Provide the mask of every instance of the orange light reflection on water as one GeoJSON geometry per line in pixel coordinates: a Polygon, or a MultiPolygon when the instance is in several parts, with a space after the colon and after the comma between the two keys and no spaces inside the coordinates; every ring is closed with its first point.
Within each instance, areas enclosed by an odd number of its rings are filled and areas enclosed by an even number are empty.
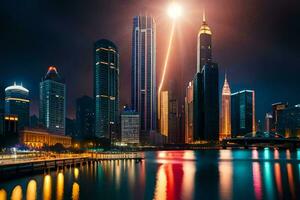
{"type": "Polygon", "coordinates": [[[36,200],[37,198],[37,184],[35,180],[30,180],[28,183],[27,187],[26,196],[26,200],[36,200]]]}

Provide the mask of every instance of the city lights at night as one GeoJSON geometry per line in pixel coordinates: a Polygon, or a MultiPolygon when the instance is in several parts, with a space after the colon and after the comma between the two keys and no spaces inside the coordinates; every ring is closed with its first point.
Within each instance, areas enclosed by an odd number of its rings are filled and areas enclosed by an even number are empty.
{"type": "Polygon", "coordinates": [[[2,3],[0,9],[1,28],[0,63],[0,200],[103,199],[115,200],[148,199],[160,200],[227,199],[300,199],[300,104],[299,69],[300,1],[249,1],[230,0],[217,1],[203,0],[144,0],[50,1],[24,1],[10,0],[2,3]]]}

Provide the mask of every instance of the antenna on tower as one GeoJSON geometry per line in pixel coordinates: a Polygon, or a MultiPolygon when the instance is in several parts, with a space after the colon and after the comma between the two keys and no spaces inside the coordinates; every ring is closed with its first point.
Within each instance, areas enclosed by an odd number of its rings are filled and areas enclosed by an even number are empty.
{"type": "Polygon", "coordinates": [[[203,22],[206,22],[206,19],[205,8],[203,10],[203,22]]]}

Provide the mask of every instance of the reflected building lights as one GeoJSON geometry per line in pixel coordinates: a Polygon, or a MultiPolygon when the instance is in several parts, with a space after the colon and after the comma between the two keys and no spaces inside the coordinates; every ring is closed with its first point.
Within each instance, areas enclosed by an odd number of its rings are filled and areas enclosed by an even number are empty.
{"type": "Polygon", "coordinates": [[[78,183],[74,182],[72,188],[72,200],[79,200],[79,194],[80,188],[78,183]]]}
{"type": "Polygon", "coordinates": [[[275,173],[275,177],[276,185],[279,196],[280,199],[284,198],[283,197],[282,179],[281,174],[280,164],[279,163],[275,163],[274,167],[275,173]]]}
{"type": "Polygon", "coordinates": [[[258,153],[258,151],[256,150],[252,150],[252,159],[254,160],[259,158],[258,153]]]}
{"type": "Polygon", "coordinates": [[[26,196],[26,200],[36,200],[37,198],[37,184],[35,180],[30,180],[27,186],[26,196]]]}
{"type": "Polygon", "coordinates": [[[0,199],[2,200],[6,200],[7,198],[7,193],[4,189],[0,189],[0,199]]]}
{"type": "Polygon", "coordinates": [[[289,159],[290,161],[291,157],[291,153],[289,149],[287,149],[286,152],[286,159],[289,159]]]}
{"type": "Polygon", "coordinates": [[[43,199],[46,200],[51,200],[51,189],[52,185],[51,187],[52,184],[51,177],[50,175],[46,175],[44,178],[43,189],[43,199]]]}
{"type": "MultiPolygon", "coordinates": [[[[184,162],[183,165],[183,182],[181,190],[182,195],[182,199],[189,200],[189,199],[193,199],[194,195],[194,183],[195,177],[196,167],[194,162],[184,162]]],[[[194,157],[194,154],[193,155],[194,157]]]]}
{"type": "Polygon", "coordinates": [[[279,153],[280,152],[276,149],[275,148],[274,155],[274,159],[279,159],[280,158],[279,153]]]}
{"type": "Polygon", "coordinates": [[[74,177],[77,181],[79,174],[79,169],[78,168],[74,168],[74,177]]]}
{"type": "Polygon", "coordinates": [[[294,181],[293,170],[292,165],[291,163],[287,163],[287,167],[288,181],[290,190],[292,197],[292,199],[296,199],[295,192],[295,186],[294,181]]]}
{"type": "Polygon", "coordinates": [[[166,200],[167,198],[166,191],[167,183],[167,179],[166,174],[164,169],[165,165],[163,163],[159,168],[157,174],[156,180],[156,184],[154,198],[156,200],[166,200]]]}
{"type": "Polygon", "coordinates": [[[252,165],[253,169],[253,181],[255,196],[257,200],[258,198],[258,200],[262,199],[262,188],[261,177],[260,166],[258,162],[254,162],[252,165]]]}
{"type": "Polygon", "coordinates": [[[59,174],[58,172],[57,179],[57,189],[56,198],[57,200],[61,200],[63,199],[64,189],[64,176],[62,172],[60,172],[59,174]]]}
{"type": "Polygon", "coordinates": [[[219,170],[220,180],[219,184],[220,192],[219,190],[221,198],[224,199],[232,199],[232,177],[233,175],[232,164],[231,162],[223,161],[221,160],[231,160],[232,158],[232,156],[231,151],[226,150],[222,150],[220,151],[220,155],[219,170]]]}
{"type": "Polygon", "coordinates": [[[269,148],[265,148],[264,151],[264,158],[265,160],[270,159],[270,149],[269,148]]]}
{"type": "Polygon", "coordinates": [[[266,193],[267,199],[274,199],[274,194],[273,179],[273,175],[271,166],[270,162],[264,162],[264,181],[266,189],[266,193]]]}
{"type": "Polygon", "coordinates": [[[22,187],[20,185],[16,185],[18,186],[15,186],[12,192],[11,196],[11,200],[22,200],[22,187]]]}

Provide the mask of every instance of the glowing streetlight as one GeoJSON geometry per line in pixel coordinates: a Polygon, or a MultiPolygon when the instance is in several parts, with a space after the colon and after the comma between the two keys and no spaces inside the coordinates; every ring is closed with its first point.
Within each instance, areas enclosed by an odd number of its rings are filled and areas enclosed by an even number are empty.
{"type": "Polygon", "coordinates": [[[168,8],[168,14],[172,19],[176,19],[182,15],[182,8],[179,4],[175,3],[172,3],[168,8]]]}

